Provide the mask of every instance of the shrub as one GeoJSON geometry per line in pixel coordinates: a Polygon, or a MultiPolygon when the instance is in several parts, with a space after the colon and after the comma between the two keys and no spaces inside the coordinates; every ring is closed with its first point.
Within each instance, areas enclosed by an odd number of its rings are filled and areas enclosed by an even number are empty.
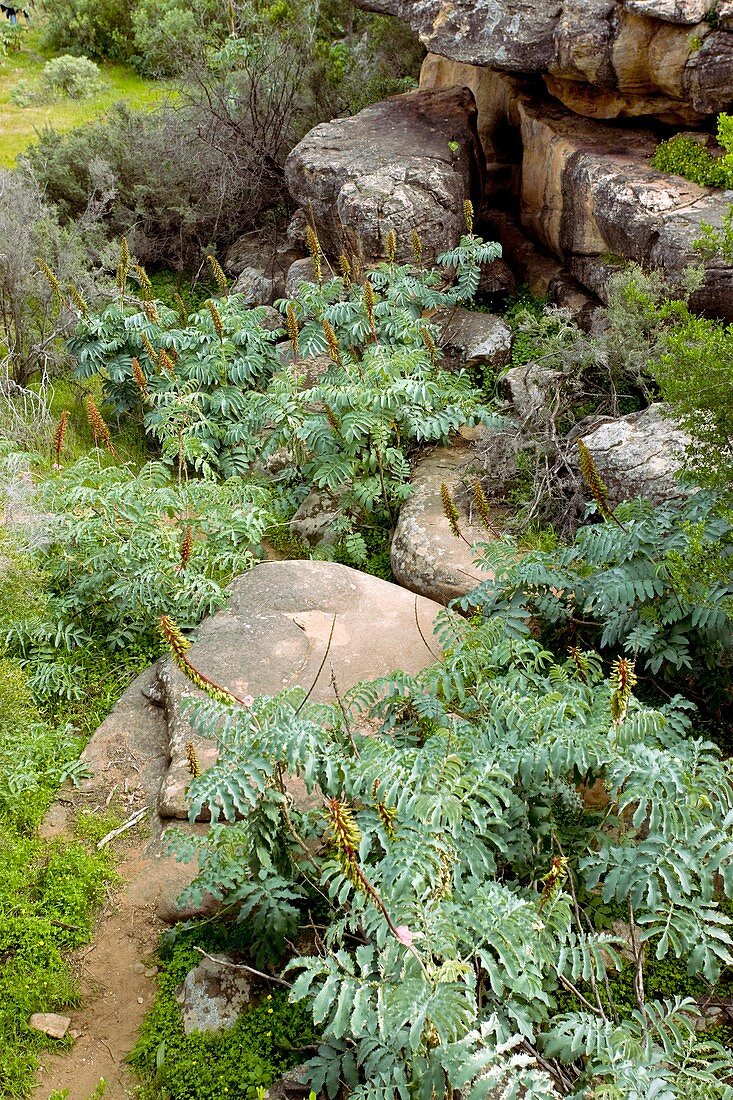
{"type": "MultiPolygon", "coordinates": [[[[77,334],[68,344],[79,361],[78,376],[88,378],[102,373],[106,393],[118,412],[142,404],[146,429],[155,437],[167,459],[211,473],[241,474],[265,462],[282,447],[291,457],[280,479],[302,497],[312,486],[324,491],[341,506],[344,537],[353,534],[354,519],[391,523],[399,503],[409,491],[409,449],[422,442],[443,441],[461,425],[487,419],[481,396],[464,373],[451,373],[436,367],[434,334],[423,310],[458,303],[475,294],[481,262],[498,255],[499,247],[467,234],[456,248],[438,259],[458,272],[456,287],[441,290],[444,279],[438,270],[416,271],[410,265],[381,264],[362,285],[347,277],[301,285],[297,299],[280,303],[290,331],[293,362],[284,367],[274,348],[275,335],[261,329],[262,310],[245,310],[238,295],[221,299],[183,321],[176,312],[156,303],[119,302],[98,315],[80,318],[77,334]],[[301,361],[318,355],[328,357],[331,365],[319,379],[309,381],[301,361]]],[[[352,547],[362,561],[367,551],[360,540],[352,547]]]]}
{"type": "Polygon", "coordinates": [[[136,69],[152,77],[181,76],[193,62],[202,62],[207,48],[222,42],[229,28],[225,8],[213,0],[197,0],[183,4],[178,0],[138,0],[132,11],[136,69]]]}
{"type": "Polygon", "coordinates": [[[43,0],[43,27],[47,45],[55,52],[70,49],[99,60],[128,61],[133,53],[132,5],[125,0],[43,0]]]}
{"type": "Polygon", "coordinates": [[[64,55],[53,58],[45,64],[41,76],[43,87],[50,96],[61,95],[74,99],[86,98],[96,93],[102,84],[101,72],[96,64],[85,57],[68,55],[64,55]]]}
{"type": "Polygon", "coordinates": [[[61,227],[37,180],[30,171],[0,171],[0,357],[0,376],[6,375],[15,387],[26,388],[31,380],[43,383],[63,366],[65,359],[61,338],[67,333],[75,315],[69,310],[66,296],[70,284],[87,297],[93,296],[103,273],[91,268],[87,249],[97,242],[92,216],[81,224],[61,227]],[[46,269],[46,275],[39,265],[39,258],[46,269]],[[48,281],[49,268],[55,272],[48,281]]]}
{"type": "Polygon", "coordinates": [[[4,22],[0,27],[0,62],[9,55],[18,52],[21,48],[23,30],[19,24],[13,25],[4,22]]]}
{"type": "Polygon", "coordinates": [[[511,638],[500,618],[480,625],[444,615],[438,630],[445,661],[413,678],[401,674],[345,692],[339,706],[308,705],[300,691],[238,707],[201,699],[189,711],[195,733],[218,738],[219,762],[190,783],[191,818],[206,804],[216,819],[205,840],[180,833],[173,842],[180,858],[200,857],[200,870],[187,898],[224,897],[255,936],[259,957],[270,956],[309,916],[313,885],[329,899],[328,926],[317,954],[292,960],[292,1001],[308,1000],[324,1040],[308,1065],[310,1084],[334,1097],[345,1084],[354,1100],[399,1095],[449,1095],[452,1088],[475,1100],[503,1087],[508,1098],[528,1093],[542,1100],[604,1088],[609,1095],[725,1098],[733,1064],[730,1053],[694,1030],[695,1002],[648,997],[644,991],[645,949],[686,958],[689,970],[714,983],[733,957],[730,923],[719,902],[733,893],[731,767],[711,745],[690,738],[688,707],[679,697],[654,710],[633,698],[634,664],[621,659],[607,681],[594,654],[581,652],[558,663],[536,640],[511,638]],[[620,1017],[605,982],[608,970],[620,970],[619,937],[594,926],[599,901],[624,908],[636,973],[634,1013],[620,1017]],[[316,808],[295,806],[282,785],[285,770],[322,795],[316,808]],[[600,779],[609,801],[600,814],[580,796],[600,779]],[[560,991],[573,995],[572,1008],[557,1009],[560,991]]]}
{"type": "MultiPolygon", "coordinates": [[[[180,104],[151,111],[134,111],[119,103],[106,117],[63,134],[46,127],[25,155],[49,201],[57,207],[62,223],[79,219],[94,200],[106,195],[102,221],[109,236],[128,234],[131,250],[142,263],[161,264],[178,270],[198,268],[205,253],[220,250],[260,219],[264,211],[283,197],[283,185],[276,162],[267,161],[269,147],[254,119],[249,131],[246,110],[241,117],[241,124],[234,132],[226,121],[214,125],[195,104],[180,104]]],[[[272,115],[265,115],[263,126],[272,122],[272,115]]]]}
{"type": "Polygon", "coordinates": [[[224,605],[227,581],[250,566],[265,529],[272,521],[267,491],[235,479],[218,484],[211,480],[174,481],[164,465],[152,462],[136,474],[121,466],[103,466],[94,458],[83,458],[45,483],[41,503],[54,516],[48,533],[52,543],[42,559],[47,577],[49,596],[45,606],[23,620],[17,615],[7,632],[6,646],[25,665],[30,687],[39,699],[80,699],[85,691],[84,679],[76,671],[99,650],[114,654],[148,641],[161,613],[171,608],[185,628],[192,628],[204,615],[224,605]]]}
{"type": "Polygon", "coordinates": [[[518,555],[515,540],[506,539],[484,546],[481,561],[494,576],[460,602],[465,607],[478,607],[486,618],[497,614],[517,634],[529,634],[533,627],[561,649],[570,644],[596,648],[609,655],[622,650],[652,675],[694,688],[711,708],[724,701],[733,657],[733,587],[730,572],[733,555],[733,526],[726,511],[712,494],[698,493],[688,499],[657,506],[641,500],[621,504],[607,521],[580,527],[572,545],[518,555]]]}
{"type": "Polygon", "coordinates": [[[718,141],[725,151],[725,155],[719,157],[712,154],[700,140],[689,134],[679,134],[661,143],[657,148],[651,160],[652,167],[660,171],[672,173],[682,176],[702,186],[729,188],[733,186],[733,117],[722,112],[718,118],[718,141]]]}

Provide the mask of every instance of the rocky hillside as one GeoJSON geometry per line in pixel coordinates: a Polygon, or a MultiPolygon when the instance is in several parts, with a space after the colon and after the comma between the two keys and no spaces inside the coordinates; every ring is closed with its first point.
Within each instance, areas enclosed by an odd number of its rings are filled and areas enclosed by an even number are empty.
{"type": "MultiPolygon", "coordinates": [[[[289,179],[294,198],[313,212],[333,245],[333,224],[339,223],[342,241],[355,236],[370,255],[381,254],[389,229],[408,230],[424,222],[425,196],[414,207],[414,192],[432,188],[431,203],[446,206],[456,185],[484,195],[483,216],[519,279],[581,311],[590,297],[604,299],[608,276],[628,259],[676,273],[698,257],[693,246],[704,223],[721,227],[731,194],[653,170],[649,163],[659,141],[677,130],[694,128],[709,145],[717,114],[733,105],[733,0],[547,0],[537,3],[526,0],[414,0],[358,0],[361,7],[406,19],[430,51],[422,70],[421,89],[425,92],[469,87],[479,110],[456,124],[456,104],[441,97],[412,107],[419,124],[413,141],[404,140],[410,108],[393,101],[354,119],[327,124],[314,133],[323,159],[336,146],[351,150],[352,163],[347,191],[328,173],[328,195],[307,139],[290,160],[289,179]],[[449,188],[424,169],[428,148],[444,162],[439,171],[453,177],[449,188]],[[362,209],[368,196],[370,236],[367,242],[349,211],[362,209]],[[469,125],[478,132],[487,164],[478,164],[469,125]],[[368,168],[359,168],[368,149],[368,168]]],[[[707,262],[707,278],[693,305],[712,313],[733,318],[732,272],[727,260],[715,259],[707,262]]]]}

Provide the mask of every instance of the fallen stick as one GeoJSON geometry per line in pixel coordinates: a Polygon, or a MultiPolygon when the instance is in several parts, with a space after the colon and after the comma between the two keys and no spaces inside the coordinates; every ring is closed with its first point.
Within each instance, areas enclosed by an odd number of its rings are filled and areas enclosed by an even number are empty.
{"type": "Polygon", "coordinates": [[[233,969],[240,969],[271,982],[279,984],[291,989],[293,984],[286,980],[266,973],[244,964],[237,964],[216,958],[197,946],[193,949],[200,953],[208,959],[218,965],[233,969]]]}
{"type": "Polygon", "coordinates": [[[96,846],[97,850],[102,849],[112,840],[136,825],[147,812],[149,807],[144,807],[133,815],[119,827],[111,831],[98,842],[96,846]]]}

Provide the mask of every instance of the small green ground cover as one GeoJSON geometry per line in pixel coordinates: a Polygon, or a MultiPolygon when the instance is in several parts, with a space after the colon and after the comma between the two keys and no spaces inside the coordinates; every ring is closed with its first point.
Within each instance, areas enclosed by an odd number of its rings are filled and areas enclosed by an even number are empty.
{"type": "Polygon", "coordinates": [[[12,167],[16,160],[37,137],[38,133],[46,126],[65,131],[101,116],[116,102],[123,100],[132,107],[142,108],[155,106],[171,93],[170,83],[143,79],[130,66],[100,63],[105,86],[88,98],[75,100],[64,98],[52,103],[22,107],[13,103],[11,97],[14,89],[22,80],[32,88],[40,87],[41,70],[52,54],[42,48],[39,29],[32,27],[23,30],[20,51],[8,54],[0,64],[0,167],[12,167]]]}

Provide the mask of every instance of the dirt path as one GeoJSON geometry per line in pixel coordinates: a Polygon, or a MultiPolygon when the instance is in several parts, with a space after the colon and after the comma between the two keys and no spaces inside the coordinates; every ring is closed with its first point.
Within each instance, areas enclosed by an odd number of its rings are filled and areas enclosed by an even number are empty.
{"type": "Polygon", "coordinates": [[[160,829],[154,810],[161,777],[168,760],[166,727],[163,714],[141,695],[153,679],[149,670],[135,681],[94,736],[83,756],[95,778],[51,809],[41,832],[47,837],[64,834],[72,810],[101,808],[109,801],[119,806],[125,819],[146,806],[149,810],[140,823],[112,843],[119,859],[120,884],[110,893],[99,918],[93,941],[77,954],[81,996],[80,1008],[69,1012],[75,1042],[71,1053],[43,1057],[34,1100],[47,1100],[52,1091],[68,1089],[68,1100],[89,1100],[102,1076],[108,1082],[104,1100],[129,1100],[136,1082],[125,1062],[155,993],[154,949],[165,925],[159,914],[170,908],[190,874],[190,870],[156,854],[160,829]]]}

